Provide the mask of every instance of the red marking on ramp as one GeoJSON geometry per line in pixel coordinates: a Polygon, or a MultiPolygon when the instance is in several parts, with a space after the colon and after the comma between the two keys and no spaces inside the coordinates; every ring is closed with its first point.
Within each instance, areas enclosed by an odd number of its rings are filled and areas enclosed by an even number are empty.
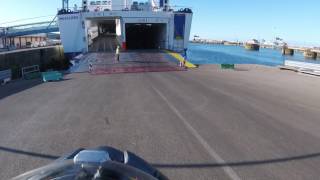
{"type": "Polygon", "coordinates": [[[186,69],[179,67],[177,63],[168,60],[167,54],[160,52],[123,52],[120,57],[120,62],[116,61],[116,57],[114,53],[97,53],[89,65],[90,73],[93,75],[109,74],[130,73],[158,72],[179,71],[185,71],[186,69]]]}
{"type": "Polygon", "coordinates": [[[179,71],[185,71],[186,69],[178,67],[169,66],[157,67],[151,67],[145,66],[147,67],[119,67],[101,68],[94,68],[91,72],[92,75],[97,75],[110,74],[129,73],[136,73],[153,72],[160,72],[179,71]]]}

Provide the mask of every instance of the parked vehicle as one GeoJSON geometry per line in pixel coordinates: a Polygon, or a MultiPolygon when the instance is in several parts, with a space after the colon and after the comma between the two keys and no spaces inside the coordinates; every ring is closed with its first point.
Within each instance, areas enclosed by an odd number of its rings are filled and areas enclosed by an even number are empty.
{"type": "Polygon", "coordinates": [[[47,46],[60,45],[61,44],[61,40],[55,39],[50,39],[46,41],[47,46]]]}
{"type": "Polygon", "coordinates": [[[44,47],[47,46],[47,42],[45,41],[41,41],[39,44],[40,47],[44,47]]]}
{"type": "Polygon", "coordinates": [[[35,42],[32,42],[31,46],[32,48],[36,48],[39,47],[40,43],[37,41],[33,41],[35,42]]]}
{"type": "Polygon", "coordinates": [[[26,48],[32,48],[32,43],[30,42],[26,42],[26,48]]]}

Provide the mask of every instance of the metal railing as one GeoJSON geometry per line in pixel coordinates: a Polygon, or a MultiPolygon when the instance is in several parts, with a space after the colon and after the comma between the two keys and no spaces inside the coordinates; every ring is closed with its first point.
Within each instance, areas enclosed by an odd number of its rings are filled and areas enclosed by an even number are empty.
{"type": "Polygon", "coordinates": [[[157,4],[152,5],[150,4],[143,4],[139,3],[137,4],[131,3],[133,4],[113,4],[109,7],[107,8],[106,6],[100,5],[102,6],[96,5],[98,6],[94,9],[90,8],[90,5],[85,7],[75,7],[77,8],[67,7],[70,9],[62,9],[58,10],[58,14],[71,14],[85,12],[95,12],[114,11],[151,11],[155,12],[166,11],[172,11],[179,12],[192,13],[192,9],[191,7],[183,6],[175,6],[161,7],[157,4]]]}
{"type": "Polygon", "coordinates": [[[9,70],[0,71],[0,80],[1,84],[5,84],[11,81],[12,77],[12,72],[9,68],[9,70]]]}
{"type": "Polygon", "coordinates": [[[55,32],[59,31],[58,22],[54,20],[55,21],[49,21],[33,23],[19,25],[13,26],[8,27],[0,29],[0,37],[7,37],[22,36],[26,35],[44,33],[55,32]]]}
{"type": "Polygon", "coordinates": [[[315,71],[320,72],[320,65],[319,63],[303,62],[290,60],[285,60],[284,65],[284,66],[288,67],[292,67],[297,69],[299,71],[315,71]]]}
{"type": "Polygon", "coordinates": [[[2,27],[0,27],[0,37],[5,35],[6,31],[6,28],[2,27]]]}
{"type": "Polygon", "coordinates": [[[22,76],[24,78],[29,74],[41,72],[40,71],[39,65],[34,65],[32,66],[23,67],[21,70],[22,76]]]}

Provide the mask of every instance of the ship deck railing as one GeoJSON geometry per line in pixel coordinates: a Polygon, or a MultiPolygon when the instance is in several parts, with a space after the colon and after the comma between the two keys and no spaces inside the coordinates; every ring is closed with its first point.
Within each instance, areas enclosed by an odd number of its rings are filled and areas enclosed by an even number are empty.
{"type": "MultiPolygon", "coordinates": [[[[69,9],[60,9],[58,10],[58,14],[74,14],[86,12],[107,12],[111,11],[116,12],[123,12],[127,11],[132,12],[183,12],[192,13],[192,9],[191,7],[183,6],[170,6],[168,10],[165,10],[165,8],[156,6],[151,9],[146,9],[132,8],[128,8],[128,6],[120,5],[118,6],[112,6],[115,7],[120,7],[113,10],[108,9],[104,10],[96,11],[83,10],[83,8],[81,7],[73,10],[69,9]]],[[[130,5],[129,7],[131,7],[130,5]]]]}
{"type": "Polygon", "coordinates": [[[17,25],[4,28],[0,32],[0,37],[11,37],[22,36],[26,35],[44,33],[55,32],[59,31],[58,22],[56,21],[45,21],[43,22],[31,23],[27,24],[17,25]]]}

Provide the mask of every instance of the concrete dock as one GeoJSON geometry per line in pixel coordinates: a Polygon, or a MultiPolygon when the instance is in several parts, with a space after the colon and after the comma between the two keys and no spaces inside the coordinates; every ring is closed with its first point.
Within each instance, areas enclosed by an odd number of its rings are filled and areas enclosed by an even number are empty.
{"type": "Polygon", "coordinates": [[[309,179],[318,179],[320,175],[320,98],[319,94],[320,82],[319,78],[263,66],[245,65],[239,66],[234,70],[221,70],[215,65],[206,65],[194,70],[174,72],[165,72],[130,74],[119,74],[95,76],[85,73],[71,74],[66,76],[64,81],[41,84],[34,82],[33,86],[19,82],[0,87],[0,94],[7,92],[15,86],[21,90],[0,96],[0,160],[1,164],[0,173],[1,179],[6,179],[51,162],[59,156],[81,147],[94,147],[102,145],[108,145],[137,153],[162,171],[171,179],[191,180],[196,179],[217,179],[221,180],[252,179],[266,180],[275,179],[288,179],[292,180],[309,179]]]}

